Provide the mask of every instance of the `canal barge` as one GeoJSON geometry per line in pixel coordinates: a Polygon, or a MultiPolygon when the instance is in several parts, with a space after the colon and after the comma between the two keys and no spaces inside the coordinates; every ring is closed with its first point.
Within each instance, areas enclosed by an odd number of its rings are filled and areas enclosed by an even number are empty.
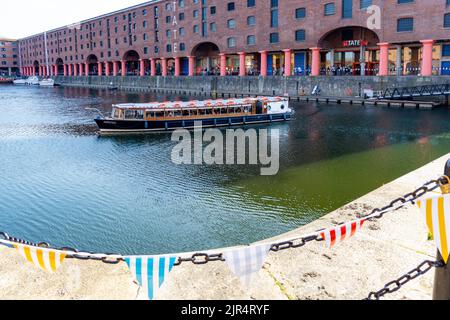
{"type": "Polygon", "coordinates": [[[247,125],[287,121],[291,120],[292,111],[289,107],[289,100],[284,97],[259,97],[255,98],[211,100],[201,101],[173,102],[138,104],[118,104],[112,106],[112,112],[110,117],[100,116],[95,120],[102,134],[153,132],[171,131],[179,129],[193,129],[200,124],[204,128],[247,125]]]}

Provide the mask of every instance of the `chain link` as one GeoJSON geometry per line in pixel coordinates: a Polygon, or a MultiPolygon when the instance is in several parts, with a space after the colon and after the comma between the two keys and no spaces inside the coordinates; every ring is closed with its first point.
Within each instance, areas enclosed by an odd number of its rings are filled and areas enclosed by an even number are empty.
{"type": "MultiPolygon", "coordinates": [[[[386,213],[400,209],[408,203],[412,203],[427,193],[436,190],[442,184],[447,184],[445,177],[427,182],[421,187],[412,192],[405,195],[394,200],[388,205],[382,208],[375,208],[367,217],[371,216],[371,219],[381,219],[386,213]],[[379,215],[372,216],[377,213],[379,215]]],[[[73,248],[67,247],[63,247],[55,250],[70,252],[66,257],[81,260],[89,260],[100,261],[107,264],[116,264],[125,260],[121,255],[113,254],[100,254],[89,252],[80,252],[73,248]]],[[[319,242],[325,240],[319,235],[321,230],[314,235],[308,236],[293,240],[276,243],[271,246],[270,250],[274,252],[278,252],[283,250],[301,248],[314,241],[319,242]]],[[[178,257],[177,261],[174,265],[178,266],[185,262],[190,262],[196,265],[203,265],[211,262],[224,261],[223,253],[215,253],[211,254],[205,253],[196,253],[189,257],[178,257]]],[[[17,243],[22,244],[47,248],[52,248],[47,242],[36,244],[23,240],[11,237],[6,233],[0,231],[0,236],[5,240],[17,243]]]]}
{"type": "Polygon", "coordinates": [[[445,263],[442,261],[431,261],[427,260],[420,264],[419,266],[405,274],[399,278],[386,284],[382,289],[376,292],[371,292],[368,297],[363,300],[378,300],[387,294],[395,293],[408,283],[413,280],[420,276],[424,275],[434,268],[441,268],[445,266],[445,263]]]}

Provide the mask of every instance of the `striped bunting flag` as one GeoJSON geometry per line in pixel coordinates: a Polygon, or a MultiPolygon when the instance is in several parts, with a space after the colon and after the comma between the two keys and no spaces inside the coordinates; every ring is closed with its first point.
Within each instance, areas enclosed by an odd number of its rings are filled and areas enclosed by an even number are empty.
{"type": "Polygon", "coordinates": [[[64,253],[55,250],[43,248],[34,247],[20,244],[13,244],[13,247],[18,250],[21,256],[22,256],[28,261],[44,271],[53,273],[59,268],[66,256],[64,253]]]}
{"type": "Polygon", "coordinates": [[[145,291],[149,300],[153,300],[155,297],[159,289],[162,285],[173,268],[177,258],[176,256],[148,256],[138,257],[135,256],[131,257],[126,257],[125,261],[133,275],[140,285],[145,291]]]}
{"type": "Polygon", "coordinates": [[[268,244],[264,245],[257,245],[228,251],[223,254],[227,264],[232,272],[234,274],[240,279],[243,284],[249,287],[252,275],[260,271],[272,245],[268,244]]]}
{"type": "Polygon", "coordinates": [[[447,195],[434,196],[423,200],[417,201],[418,206],[426,218],[426,223],[430,232],[433,236],[436,242],[436,244],[446,264],[449,258],[449,246],[450,224],[450,194],[445,194],[447,195]]]}
{"type": "Polygon", "coordinates": [[[355,233],[362,228],[365,221],[365,219],[361,219],[355,221],[349,222],[345,224],[330,228],[326,230],[321,232],[322,240],[323,238],[326,242],[327,247],[331,248],[338,242],[343,241],[347,238],[353,237],[355,233]]]}

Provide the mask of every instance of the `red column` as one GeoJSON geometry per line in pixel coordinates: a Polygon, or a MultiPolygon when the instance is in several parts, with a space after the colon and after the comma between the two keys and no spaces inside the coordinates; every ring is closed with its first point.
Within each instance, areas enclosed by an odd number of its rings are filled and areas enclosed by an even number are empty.
{"type": "Polygon", "coordinates": [[[66,77],[68,73],[67,74],[68,68],[67,64],[64,64],[63,67],[63,72],[65,77],[66,77]]]}
{"type": "Polygon", "coordinates": [[[78,76],[83,76],[83,67],[81,63],[79,63],[78,66],[78,76]]]}
{"type": "Polygon", "coordinates": [[[434,40],[422,40],[421,42],[423,45],[422,61],[421,68],[421,72],[422,76],[431,76],[433,72],[432,67],[433,69],[433,50],[434,40]]]}
{"type": "Polygon", "coordinates": [[[73,64],[73,74],[74,76],[78,76],[78,73],[77,64],[73,64]]]}
{"type": "Polygon", "coordinates": [[[105,62],[105,76],[110,76],[110,64],[109,62],[105,62]]]}
{"type": "Polygon", "coordinates": [[[379,72],[379,76],[388,76],[389,74],[389,43],[379,43],[380,51],[380,57],[379,72]]]}
{"type": "Polygon", "coordinates": [[[156,76],[156,60],[155,58],[151,58],[150,60],[151,66],[151,76],[156,76]]]}
{"type": "Polygon", "coordinates": [[[188,57],[189,61],[189,76],[191,76],[191,77],[195,75],[195,56],[190,56],[188,57]]]}
{"type": "Polygon", "coordinates": [[[227,57],[226,54],[222,53],[220,55],[219,53],[220,59],[220,76],[225,76],[227,75],[226,68],[227,67],[226,64],[227,60],[226,62],[227,57]]]}
{"type": "Polygon", "coordinates": [[[90,75],[89,72],[89,64],[87,63],[84,64],[85,70],[85,76],[89,76],[90,75]]]}
{"type": "Polygon", "coordinates": [[[240,77],[246,76],[245,59],[245,52],[240,52],[238,53],[239,57],[239,76],[242,76],[240,77]]]}
{"type": "Polygon", "coordinates": [[[98,76],[102,76],[103,74],[103,67],[102,69],[103,65],[102,62],[98,62],[98,76]]]}
{"type": "Polygon", "coordinates": [[[54,65],[54,76],[58,76],[58,65],[54,65]]]}
{"type": "Polygon", "coordinates": [[[113,76],[118,76],[118,69],[119,71],[118,65],[118,61],[114,61],[113,64],[113,76]]]}
{"type": "Polygon", "coordinates": [[[121,63],[121,74],[124,78],[127,74],[126,65],[126,61],[124,60],[122,60],[121,63]]]}
{"type": "Polygon", "coordinates": [[[162,76],[166,77],[167,75],[167,62],[166,58],[161,58],[162,72],[162,76]]]}
{"type": "Polygon", "coordinates": [[[141,77],[145,76],[145,61],[144,59],[140,59],[140,75],[141,77]]]}
{"type": "Polygon", "coordinates": [[[72,64],[69,64],[68,67],[68,75],[71,76],[72,76],[72,64]]]}
{"type": "Polygon", "coordinates": [[[260,75],[264,77],[268,76],[267,75],[267,59],[268,59],[267,55],[267,51],[260,51],[261,66],[260,67],[260,75]]]}
{"type": "Polygon", "coordinates": [[[174,65],[175,63],[175,69],[174,76],[179,77],[181,74],[180,57],[176,57],[174,58],[175,60],[174,65]]]}
{"type": "Polygon", "coordinates": [[[286,49],[284,50],[283,50],[285,54],[285,65],[284,70],[285,68],[285,76],[291,76],[292,74],[292,50],[290,49],[286,49]]]}
{"type": "Polygon", "coordinates": [[[316,48],[311,48],[312,54],[312,59],[311,76],[319,76],[320,74],[320,48],[314,47],[316,48]]]}

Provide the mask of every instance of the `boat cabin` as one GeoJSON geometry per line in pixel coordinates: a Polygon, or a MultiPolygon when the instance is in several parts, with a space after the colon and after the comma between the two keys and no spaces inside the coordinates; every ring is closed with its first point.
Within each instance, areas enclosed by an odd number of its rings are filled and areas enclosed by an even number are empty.
{"type": "Polygon", "coordinates": [[[234,99],[179,102],[153,103],[145,104],[129,104],[113,105],[111,118],[117,120],[140,120],[144,121],[161,120],[173,120],[178,118],[187,119],[212,118],[254,115],[277,114],[290,112],[288,99],[277,97],[274,98],[262,97],[260,98],[234,99]]]}

